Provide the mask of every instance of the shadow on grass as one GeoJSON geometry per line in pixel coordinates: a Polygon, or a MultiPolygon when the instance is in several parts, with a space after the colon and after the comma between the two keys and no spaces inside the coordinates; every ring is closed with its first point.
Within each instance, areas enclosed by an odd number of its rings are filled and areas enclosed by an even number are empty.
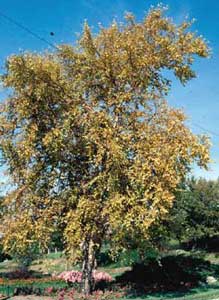
{"type": "MultiPolygon", "coordinates": [[[[179,297],[189,293],[196,293],[195,288],[198,288],[204,290],[207,276],[212,276],[219,277],[219,266],[211,264],[210,262],[203,259],[191,256],[181,255],[176,256],[169,256],[165,257],[160,260],[152,260],[146,264],[134,264],[131,271],[127,271],[120,276],[116,277],[116,285],[122,287],[128,287],[128,296],[133,296],[155,294],[166,294],[165,298],[179,297]]],[[[214,289],[219,289],[218,284],[214,289]]]]}

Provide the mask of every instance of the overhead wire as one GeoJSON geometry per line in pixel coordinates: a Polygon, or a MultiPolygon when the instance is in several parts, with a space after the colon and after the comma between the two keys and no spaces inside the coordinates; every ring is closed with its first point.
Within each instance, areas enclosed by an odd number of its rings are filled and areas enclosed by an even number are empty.
{"type": "Polygon", "coordinates": [[[193,121],[190,121],[191,124],[196,127],[202,130],[203,131],[205,131],[205,133],[212,135],[216,137],[219,137],[219,133],[216,132],[206,128],[199,124],[193,121]]]}
{"type": "Polygon", "coordinates": [[[15,25],[21,29],[25,31],[29,34],[33,36],[35,38],[45,43],[53,48],[57,50],[59,50],[59,48],[57,46],[50,42],[46,39],[33,31],[26,26],[25,26],[21,23],[17,21],[11,17],[7,15],[1,11],[0,12],[0,16],[11,23],[15,25]]]}
{"type": "MultiPolygon", "coordinates": [[[[33,37],[48,45],[53,48],[57,50],[60,50],[57,46],[52,43],[45,38],[41,36],[32,30],[28,27],[17,21],[13,18],[12,17],[7,15],[1,11],[0,12],[0,17],[4,18],[4,19],[18,27],[23,30],[29,34],[33,37]]],[[[210,134],[214,136],[219,137],[219,133],[215,132],[204,127],[196,122],[190,121],[191,124],[205,132],[205,133],[210,134]]]]}

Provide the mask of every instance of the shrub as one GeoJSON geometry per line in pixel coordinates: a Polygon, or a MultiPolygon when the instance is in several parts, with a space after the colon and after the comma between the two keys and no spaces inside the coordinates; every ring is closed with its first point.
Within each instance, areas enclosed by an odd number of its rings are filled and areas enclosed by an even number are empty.
{"type": "Polygon", "coordinates": [[[31,277],[31,272],[30,272],[25,269],[26,270],[22,269],[18,269],[10,272],[8,272],[7,277],[9,279],[26,279],[31,277]]]}
{"type": "Polygon", "coordinates": [[[113,280],[111,275],[110,275],[106,272],[99,272],[95,270],[94,272],[93,270],[93,276],[95,283],[98,283],[102,281],[107,282],[111,282],[113,280]]]}
{"type": "Polygon", "coordinates": [[[82,273],[78,271],[65,271],[63,272],[56,277],[60,279],[61,279],[67,282],[74,283],[81,283],[82,281],[82,273]]]}
{"type": "MultiPolygon", "coordinates": [[[[57,278],[64,280],[67,282],[72,283],[81,283],[82,281],[82,272],[71,270],[73,271],[65,271],[58,275],[57,278]]],[[[98,283],[102,281],[107,282],[111,282],[112,280],[112,278],[108,273],[104,272],[99,272],[95,270],[94,272],[93,270],[93,276],[95,283],[98,283]]]]}
{"type": "Polygon", "coordinates": [[[192,239],[186,242],[182,243],[183,250],[184,249],[188,251],[188,250],[199,249],[204,250],[210,252],[219,252],[219,235],[216,235],[211,237],[205,236],[204,237],[197,239],[192,239]]]}
{"type": "Polygon", "coordinates": [[[219,272],[219,268],[215,268],[215,266],[210,264],[210,262],[203,259],[191,256],[181,255],[176,256],[170,256],[164,257],[159,260],[152,260],[146,264],[137,264],[133,265],[132,270],[126,272],[120,276],[116,277],[116,282],[123,286],[128,284],[132,289],[137,290],[141,292],[156,291],[165,291],[186,290],[199,285],[201,282],[205,283],[207,276],[217,276],[219,272]]]}

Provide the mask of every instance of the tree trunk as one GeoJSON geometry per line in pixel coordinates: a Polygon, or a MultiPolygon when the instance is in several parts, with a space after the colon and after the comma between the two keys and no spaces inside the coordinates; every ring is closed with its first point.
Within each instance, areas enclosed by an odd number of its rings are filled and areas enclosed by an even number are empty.
{"type": "Polygon", "coordinates": [[[92,240],[90,239],[86,239],[88,240],[85,240],[82,246],[83,258],[82,274],[83,280],[83,293],[87,296],[91,294],[93,290],[94,286],[94,282],[92,274],[94,269],[95,263],[95,257],[94,244],[92,240]]]}

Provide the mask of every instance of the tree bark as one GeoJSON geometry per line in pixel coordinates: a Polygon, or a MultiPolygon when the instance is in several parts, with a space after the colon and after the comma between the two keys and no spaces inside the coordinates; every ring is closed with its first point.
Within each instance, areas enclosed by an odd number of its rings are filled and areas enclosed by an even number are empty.
{"type": "Polygon", "coordinates": [[[90,295],[92,292],[94,287],[94,283],[93,276],[92,274],[95,266],[95,257],[94,244],[92,240],[90,239],[86,239],[88,240],[85,240],[82,246],[83,260],[82,272],[83,288],[82,287],[83,292],[85,295],[86,296],[90,295]]]}

